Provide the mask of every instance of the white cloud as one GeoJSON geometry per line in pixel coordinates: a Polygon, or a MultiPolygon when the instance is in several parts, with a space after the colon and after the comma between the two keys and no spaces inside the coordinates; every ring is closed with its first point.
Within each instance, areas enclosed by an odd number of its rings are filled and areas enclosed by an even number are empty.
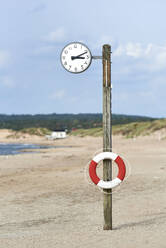
{"type": "Polygon", "coordinates": [[[55,92],[56,93],[51,94],[50,98],[54,100],[60,100],[64,98],[65,96],[65,90],[62,89],[55,92]]]}
{"type": "Polygon", "coordinates": [[[121,56],[123,53],[124,55],[125,49],[122,45],[119,45],[115,51],[114,51],[113,55],[116,56],[121,56]]]}
{"type": "Polygon", "coordinates": [[[140,43],[132,44],[134,43],[128,43],[126,46],[126,55],[129,56],[137,58],[141,57],[141,56],[143,52],[142,47],[140,43]]]}
{"type": "Polygon", "coordinates": [[[136,43],[128,42],[128,43],[124,45],[120,44],[113,53],[113,56],[118,57],[128,58],[132,59],[132,69],[134,67],[138,69],[143,69],[150,72],[155,71],[159,71],[165,69],[166,69],[166,45],[161,46],[150,43],[146,45],[146,46],[140,43],[136,43]]]}
{"type": "Polygon", "coordinates": [[[10,55],[8,51],[6,51],[0,50],[0,68],[2,68],[6,66],[10,63],[10,55]]]}
{"type": "Polygon", "coordinates": [[[145,48],[145,53],[146,55],[150,54],[153,50],[153,47],[154,45],[150,43],[149,45],[148,43],[146,50],[145,48]]]}
{"type": "MultiPolygon", "coordinates": [[[[125,45],[120,44],[116,49],[113,54],[115,56],[121,56],[123,55],[131,57],[138,58],[143,57],[145,55],[145,51],[142,46],[143,45],[139,43],[135,43],[129,42],[125,45]]],[[[149,45],[148,48],[149,50],[149,45]]]]}
{"type": "Polygon", "coordinates": [[[43,40],[47,41],[48,42],[59,42],[64,40],[65,38],[66,37],[64,28],[61,27],[56,30],[49,33],[45,36],[44,35],[43,40]]]}
{"type": "Polygon", "coordinates": [[[3,76],[1,77],[0,78],[0,85],[2,85],[8,88],[13,88],[15,85],[13,80],[8,76],[3,76]]]}

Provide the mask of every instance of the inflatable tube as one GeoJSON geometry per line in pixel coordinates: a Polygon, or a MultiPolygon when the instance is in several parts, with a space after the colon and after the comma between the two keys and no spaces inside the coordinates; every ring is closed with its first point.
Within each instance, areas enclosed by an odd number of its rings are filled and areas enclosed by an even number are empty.
{"type": "Polygon", "coordinates": [[[110,152],[104,152],[95,156],[91,162],[90,161],[89,168],[89,173],[90,177],[94,184],[95,184],[101,188],[104,189],[111,189],[119,185],[124,179],[126,172],[126,168],[124,163],[121,157],[114,153],[110,152]],[[96,169],[99,162],[105,159],[109,159],[115,161],[115,162],[117,165],[119,170],[118,173],[117,177],[111,181],[104,181],[99,178],[96,173],[96,169]]]}

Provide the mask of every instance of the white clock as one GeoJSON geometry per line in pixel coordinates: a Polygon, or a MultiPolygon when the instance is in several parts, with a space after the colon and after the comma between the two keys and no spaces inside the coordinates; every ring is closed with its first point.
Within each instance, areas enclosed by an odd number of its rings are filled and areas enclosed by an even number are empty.
{"type": "Polygon", "coordinates": [[[85,45],[79,42],[72,42],[64,47],[61,53],[61,62],[64,68],[68,71],[74,73],[80,73],[86,70],[90,65],[92,60],[92,56],[90,51],[88,47],[85,45]]]}

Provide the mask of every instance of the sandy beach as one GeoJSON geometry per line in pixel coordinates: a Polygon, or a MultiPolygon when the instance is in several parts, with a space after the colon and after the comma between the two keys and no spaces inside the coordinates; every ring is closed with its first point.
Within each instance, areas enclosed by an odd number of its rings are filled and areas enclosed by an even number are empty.
{"type": "MultiPolygon", "coordinates": [[[[30,248],[34,247],[47,248],[79,248],[101,247],[132,248],[166,248],[166,196],[165,192],[166,184],[166,140],[160,140],[156,137],[141,137],[134,139],[128,139],[116,136],[113,137],[113,150],[124,158],[127,164],[128,170],[127,178],[113,194],[113,231],[103,231],[103,193],[94,185],[92,185],[86,175],[87,164],[93,157],[96,153],[101,151],[102,147],[102,138],[84,137],[85,138],[71,136],[61,140],[49,141],[44,138],[30,136],[19,139],[5,138],[9,135],[8,131],[0,131],[0,142],[10,143],[15,142],[43,144],[58,146],[55,148],[45,149],[40,151],[40,153],[29,153],[7,156],[0,156],[0,247],[5,248],[30,248]]],[[[100,165],[99,174],[102,168],[100,165]]],[[[116,174],[116,167],[113,173],[116,174]]]]}

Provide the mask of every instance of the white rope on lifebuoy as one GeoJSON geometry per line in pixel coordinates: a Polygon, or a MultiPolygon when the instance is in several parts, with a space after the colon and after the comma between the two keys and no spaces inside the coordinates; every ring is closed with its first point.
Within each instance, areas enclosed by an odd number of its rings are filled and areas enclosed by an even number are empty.
{"type": "Polygon", "coordinates": [[[90,177],[94,184],[95,184],[101,188],[104,189],[110,189],[115,187],[119,185],[123,180],[125,176],[126,172],[126,168],[124,163],[121,157],[114,153],[110,152],[103,152],[95,156],[89,165],[89,173],[90,177]],[[116,165],[117,164],[119,171],[117,177],[111,181],[104,181],[99,178],[96,173],[96,168],[99,162],[105,159],[109,159],[115,161],[116,165]]]}

